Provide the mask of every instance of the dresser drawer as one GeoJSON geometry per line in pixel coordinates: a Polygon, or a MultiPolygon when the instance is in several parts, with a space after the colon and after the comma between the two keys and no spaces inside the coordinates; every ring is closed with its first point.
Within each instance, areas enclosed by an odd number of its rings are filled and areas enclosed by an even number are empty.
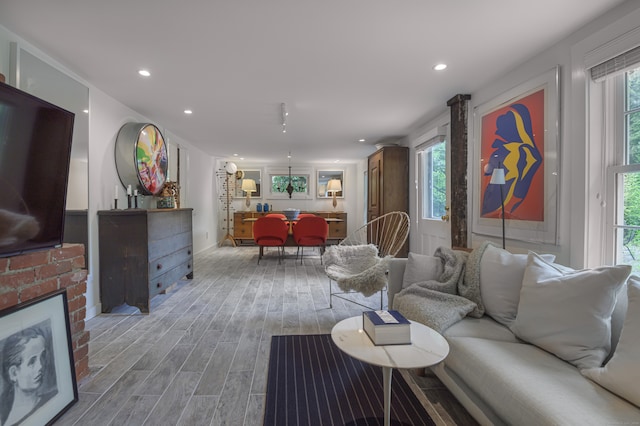
{"type": "Polygon", "coordinates": [[[186,262],[192,263],[192,245],[180,250],[149,262],[149,274],[150,280],[169,271],[177,266],[186,262]]]}
{"type": "Polygon", "coordinates": [[[170,286],[184,276],[193,272],[193,267],[192,262],[190,259],[189,261],[179,265],[170,270],[169,270],[162,274],[155,277],[149,281],[149,298],[150,298],[166,290],[170,286]]]}
{"type": "Polygon", "coordinates": [[[345,238],[346,236],[346,223],[342,222],[334,222],[329,224],[329,229],[328,238],[332,239],[339,238],[345,238]]]}
{"type": "Polygon", "coordinates": [[[150,241],[148,245],[148,259],[150,262],[186,248],[191,247],[193,238],[191,232],[187,232],[185,233],[177,234],[163,239],[150,241]]]}

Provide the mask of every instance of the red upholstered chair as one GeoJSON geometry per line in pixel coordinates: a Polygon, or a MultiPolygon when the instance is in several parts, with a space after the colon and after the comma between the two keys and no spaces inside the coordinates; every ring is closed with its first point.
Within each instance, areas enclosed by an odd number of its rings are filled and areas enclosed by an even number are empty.
{"type": "Polygon", "coordinates": [[[276,213],[270,213],[264,216],[267,217],[278,218],[282,220],[286,220],[287,219],[285,215],[284,214],[276,213]]]}
{"type": "Polygon", "coordinates": [[[316,215],[312,213],[300,213],[297,218],[297,220],[299,220],[305,217],[316,217],[316,215]]]}
{"type": "Polygon", "coordinates": [[[316,217],[316,215],[311,213],[301,213],[297,216],[296,220],[293,221],[293,226],[301,219],[305,217],[316,217]]]}
{"type": "Polygon", "coordinates": [[[253,230],[254,240],[259,247],[259,251],[258,264],[263,255],[264,247],[278,247],[278,258],[279,264],[284,252],[284,246],[288,236],[289,228],[287,222],[277,217],[264,216],[257,219],[253,226],[253,230]]]}
{"type": "Polygon", "coordinates": [[[302,247],[302,252],[300,257],[302,261],[304,246],[313,247],[319,247],[321,254],[326,242],[328,234],[328,224],[323,217],[313,216],[311,217],[304,217],[297,222],[293,229],[293,238],[298,247],[298,253],[302,247]]]}

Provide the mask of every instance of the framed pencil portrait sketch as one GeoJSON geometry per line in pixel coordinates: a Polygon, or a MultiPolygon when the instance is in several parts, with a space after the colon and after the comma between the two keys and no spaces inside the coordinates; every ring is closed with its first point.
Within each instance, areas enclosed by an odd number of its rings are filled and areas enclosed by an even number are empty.
{"type": "Polygon", "coordinates": [[[78,398],[68,312],[66,289],[62,289],[6,309],[0,312],[0,363],[2,370],[0,381],[0,424],[4,426],[15,425],[50,425],[75,403],[78,398]]]}
{"type": "Polygon", "coordinates": [[[474,108],[474,151],[473,232],[477,234],[496,236],[502,235],[503,228],[507,239],[548,244],[557,244],[557,217],[559,178],[559,66],[519,85],[497,97],[474,108]],[[500,178],[496,179],[496,169],[500,178]]]}

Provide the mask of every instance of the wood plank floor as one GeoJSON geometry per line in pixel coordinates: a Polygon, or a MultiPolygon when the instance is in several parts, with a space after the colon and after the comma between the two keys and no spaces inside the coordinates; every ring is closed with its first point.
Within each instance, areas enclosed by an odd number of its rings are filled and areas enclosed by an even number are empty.
{"type": "MultiPolygon", "coordinates": [[[[59,425],[262,425],[270,340],[272,335],[329,333],[334,324],[345,318],[361,314],[363,308],[334,298],[333,308],[329,308],[328,280],[317,254],[305,257],[303,266],[291,256],[278,265],[275,251],[265,251],[265,256],[257,266],[257,247],[224,247],[206,250],[194,258],[194,280],[182,280],[166,293],[153,298],[150,315],[142,315],[137,309],[124,305],[109,314],[103,314],[89,320],[86,325],[91,334],[89,349],[90,376],[79,383],[79,401],[57,421],[59,425]]],[[[413,372],[405,372],[434,419],[440,424],[473,425],[474,421],[434,376],[418,377],[413,372]]],[[[379,295],[369,299],[359,298],[374,307],[380,303],[379,295]]],[[[295,249],[288,248],[288,255],[295,255],[295,249]]]]}

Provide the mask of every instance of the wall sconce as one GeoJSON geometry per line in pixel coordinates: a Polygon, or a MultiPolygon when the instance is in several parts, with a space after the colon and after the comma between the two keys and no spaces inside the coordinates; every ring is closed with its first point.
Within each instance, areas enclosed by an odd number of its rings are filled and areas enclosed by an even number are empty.
{"type": "Polygon", "coordinates": [[[245,204],[247,208],[248,211],[250,207],[250,205],[251,192],[257,192],[256,184],[254,179],[243,179],[242,184],[242,191],[246,192],[246,200],[245,204]]]}
{"type": "Polygon", "coordinates": [[[332,194],[333,202],[333,207],[336,208],[337,204],[336,196],[337,192],[343,191],[342,190],[342,185],[340,180],[338,179],[330,179],[327,185],[327,193],[328,193],[332,194]]]}
{"type": "Polygon", "coordinates": [[[499,163],[499,168],[494,168],[491,177],[490,184],[500,185],[501,206],[502,214],[502,237],[503,249],[507,248],[506,247],[505,242],[505,226],[504,203],[503,187],[505,184],[505,175],[504,170],[499,163]]]}

